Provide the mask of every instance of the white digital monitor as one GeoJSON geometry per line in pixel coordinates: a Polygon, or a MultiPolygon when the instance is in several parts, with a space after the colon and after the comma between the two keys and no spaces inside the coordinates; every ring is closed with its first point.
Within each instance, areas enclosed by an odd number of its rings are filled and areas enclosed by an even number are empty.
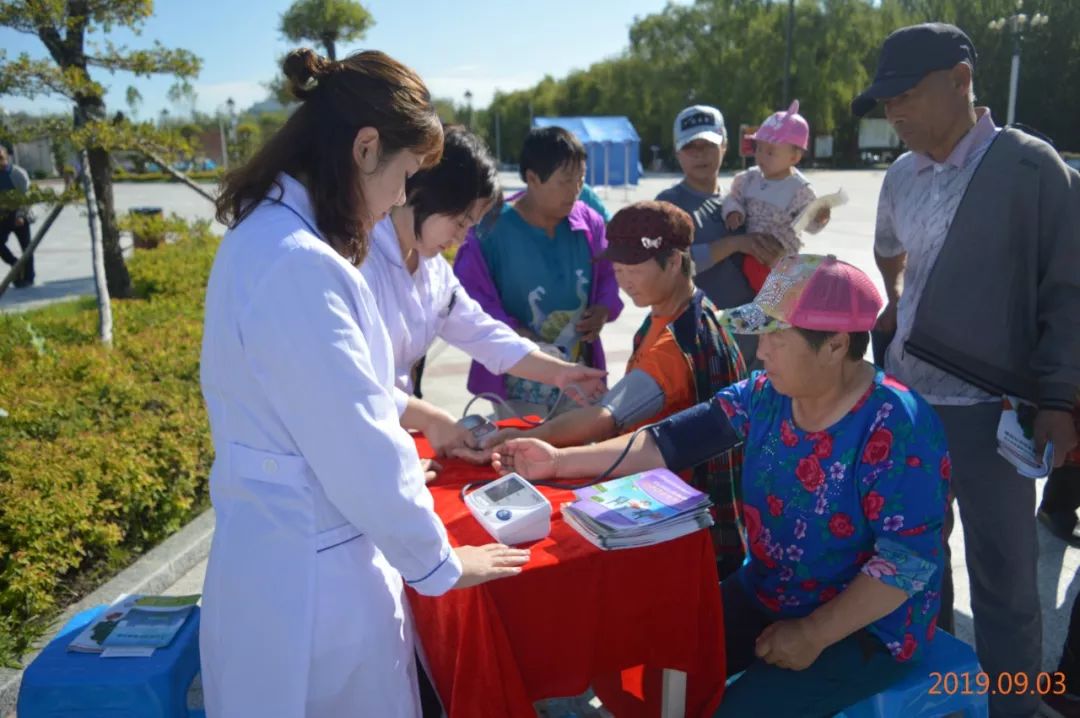
{"type": "Polygon", "coordinates": [[[497,541],[509,545],[519,544],[542,539],[550,533],[551,505],[547,498],[525,479],[514,472],[464,496],[465,501],[472,514],[497,541]]]}

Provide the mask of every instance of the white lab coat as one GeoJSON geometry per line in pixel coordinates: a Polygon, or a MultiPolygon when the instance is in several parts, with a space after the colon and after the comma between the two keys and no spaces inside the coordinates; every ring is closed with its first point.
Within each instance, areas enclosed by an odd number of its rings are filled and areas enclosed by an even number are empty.
{"type": "Polygon", "coordinates": [[[436,595],[453,587],[462,572],[424,483],[413,441],[400,427],[392,392],[394,366],[388,338],[362,275],[317,236],[312,208],[303,186],[283,174],[281,202],[265,202],[222,240],[208,284],[201,375],[216,454],[209,485],[218,520],[206,575],[200,642],[207,713],[210,718],[284,717],[419,716],[410,615],[402,593],[402,578],[423,594],[436,595]]]}
{"type": "Polygon", "coordinates": [[[372,248],[360,269],[375,297],[392,345],[395,365],[395,386],[400,390],[399,403],[413,392],[411,369],[425,355],[436,336],[463,351],[495,374],[503,374],[538,347],[535,343],[520,336],[505,324],[491,317],[464,290],[449,264],[442,256],[420,259],[416,272],[411,275],[403,261],[397,234],[390,217],[386,217],[374,227],[371,236],[372,248]]]}

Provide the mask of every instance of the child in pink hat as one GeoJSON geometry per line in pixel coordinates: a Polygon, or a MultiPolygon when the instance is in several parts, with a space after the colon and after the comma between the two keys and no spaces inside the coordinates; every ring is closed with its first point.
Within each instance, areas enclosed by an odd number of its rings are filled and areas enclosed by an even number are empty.
{"type": "MultiPolygon", "coordinates": [[[[795,99],[787,110],[772,114],[750,138],[755,141],[755,166],[735,176],[729,193],[723,203],[723,214],[727,227],[733,230],[745,224],[747,232],[770,234],[782,244],[788,255],[797,254],[803,246],[800,237],[792,228],[792,222],[816,197],[809,181],[795,168],[808,148],[809,126],[805,118],[798,114],[799,102],[795,99]]],[[[752,256],[744,255],[742,270],[753,290],[760,290],[771,269],[752,256]]],[[[828,210],[823,210],[807,228],[812,234],[820,231],[829,220],[828,210]]]]}

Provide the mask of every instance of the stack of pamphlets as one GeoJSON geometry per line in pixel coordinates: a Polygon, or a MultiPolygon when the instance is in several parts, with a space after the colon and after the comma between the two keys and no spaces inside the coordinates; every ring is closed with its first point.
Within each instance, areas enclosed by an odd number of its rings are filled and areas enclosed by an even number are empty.
{"type": "Polygon", "coordinates": [[[575,490],[576,501],[561,506],[564,520],[590,542],[605,550],[648,546],[674,539],[713,525],[709,510],[711,503],[707,495],[693,488],[667,469],[655,469],[575,490]]]}
{"type": "Polygon", "coordinates": [[[131,595],[122,596],[79,634],[68,646],[69,651],[100,654],[104,657],[118,657],[151,656],[155,649],[168,646],[188,618],[199,599],[200,595],[180,596],[163,596],[131,595]]]}
{"type": "Polygon", "coordinates": [[[1053,460],[1053,443],[1048,441],[1042,456],[1037,455],[1034,437],[1034,419],[1037,409],[1034,405],[1012,396],[1004,396],[1003,401],[1003,408],[997,432],[998,453],[1012,464],[1022,476],[1036,479],[1048,476],[1053,460]]]}

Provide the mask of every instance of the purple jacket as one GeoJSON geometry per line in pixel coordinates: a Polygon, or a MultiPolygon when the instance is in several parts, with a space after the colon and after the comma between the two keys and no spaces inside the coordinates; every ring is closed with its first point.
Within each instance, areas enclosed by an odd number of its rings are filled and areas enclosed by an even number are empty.
{"type": "MultiPolygon", "coordinates": [[[[622,311],[623,306],[611,261],[594,259],[607,247],[603,217],[579,200],[568,216],[571,230],[584,232],[594,261],[589,300],[589,306],[600,304],[608,308],[608,322],[615,320],[622,311]]],[[[486,313],[515,329],[522,325],[505,311],[482,253],[479,240],[475,231],[471,230],[456,256],[453,268],[462,285],[473,299],[479,303],[486,313]]],[[[470,370],[467,387],[472,394],[492,393],[505,398],[506,394],[504,377],[491,374],[479,362],[473,361],[470,370]]],[[[592,343],[592,364],[597,368],[607,368],[601,343],[599,339],[592,343]]],[[[515,195],[510,201],[521,195],[515,195]]]]}

